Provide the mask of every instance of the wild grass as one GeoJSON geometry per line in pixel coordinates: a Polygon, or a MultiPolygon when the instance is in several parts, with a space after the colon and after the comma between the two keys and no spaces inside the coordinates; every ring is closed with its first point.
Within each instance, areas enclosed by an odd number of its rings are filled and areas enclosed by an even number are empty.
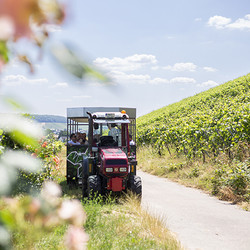
{"type": "Polygon", "coordinates": [[[86,230],[89,234],[90,239],[88,245],[88,249],[181,249],[180,243],[175,238],[168,230],[161,219],[150,216],[149,213],[141,208],[140,203],[137,198],[130,194],[117,202],[111,198],[104,200],[102,198],[98,198],[84,201],[83,205],[87,213],[87,221],[85,226],[86,230]]]}
{"type": "Polygon", "coordinates": [[[148,173],[167,178],[187,186],[201,189],[213,195],[215,195],[220,199],[233,202],[238,204],[246,210],[250,210],[250,171],[249,162],[246,157],[244,162],[234,161],[230,161],[227,156],[222,154],[216,158],[208,160],[204,163],[202,159],[196,158],[197,159],[188,160],[185,156],[181,155],[178,156],[172,152],[171,156],[166,149],[160,157],[152,146],[140,147],[137,151],[138,168],[148,173]]]}
{"type": "MultiPolygon", "coordinates": [[[[88,249],[181,249],[180,243],[175,238],[170,231],[166,228],[163,219],[150,216],[148,212],[142,209],[139,201],[131,193],[118,200],[111,196],[105,197],[95,197],[92,199],[84,199],[82,202],[84,208],[87,214],[87,220],[84,226],[86,231],[89,235],[88,249]]],[[[76,187],[70,187],[67,185],[65,176],[66,170],[66,151],[64,148],[59,155],[60,160],[60,168],[54,177],[60,184],[62,188],[64,197],[71,198],[82,199],[81,194],[81,189],[76,187]]],[[[57,238],[58,234],[53,237],[57,238]]]]}

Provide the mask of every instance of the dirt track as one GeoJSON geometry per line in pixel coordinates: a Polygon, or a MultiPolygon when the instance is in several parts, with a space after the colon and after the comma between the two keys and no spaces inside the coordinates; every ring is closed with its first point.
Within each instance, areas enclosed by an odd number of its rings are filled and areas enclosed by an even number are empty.
{"type": "Polygon", "coordinates": [[[199,190],[188,188],[163,178],[161,178],[138,171],[138,175],[142,178],[143,191],[142,204],[145,207],[152,213],[164,217],[167,226],[172,232],[176,234],[183,246],[187,249],[236,250],[250,250],[250,212],[242,210],[235,205],[225,202],[219,200],[206,194],[199,190]]]}

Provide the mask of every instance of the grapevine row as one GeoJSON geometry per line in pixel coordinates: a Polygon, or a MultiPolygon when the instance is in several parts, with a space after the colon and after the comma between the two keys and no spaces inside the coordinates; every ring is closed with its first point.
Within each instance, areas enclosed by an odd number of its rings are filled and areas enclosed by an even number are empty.
{"type": "Polygon", "coordinates": [[[236,156],[232,153],[241,145],[247,150],[249,150],[250,138],[250,74],[229,82],[192,97],[185,99],[178,103],[166,107],[138,119],[138,136],[137,141],[139,145],[146,144],[150,144],[157,148],[160,154],[162,149],[166,147],[171,154],[171,148],[175,149],[177,153],[184,153],[188,158],[199,156],[203,157],[203,161],[207,157],[217,156],[222,151],[227,153],[230,158],[236,156]]]}

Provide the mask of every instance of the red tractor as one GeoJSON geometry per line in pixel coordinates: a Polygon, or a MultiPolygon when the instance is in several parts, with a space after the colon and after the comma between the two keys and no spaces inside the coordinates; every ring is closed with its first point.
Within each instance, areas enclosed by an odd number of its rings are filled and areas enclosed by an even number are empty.
{"type": "Polygon", "coordinates": [[[136,110],[131,108],[83,108],[85,109],[81,114],[81,118],[77,114],[77,109],[68,109],[68,134],[76,133],[87,133],[88,137],[84,144],[68,146],[67,159],[67,180],[69,184],[73,182],[82,186],[83,197],[90,196],[95,193],[100,194],[105,194],[109,192],[116,193],[126,192],[130,190],[141,198],[142,190],[141,178],[136,175],[136,147],[135,143],[136,137],[136,110]]]}

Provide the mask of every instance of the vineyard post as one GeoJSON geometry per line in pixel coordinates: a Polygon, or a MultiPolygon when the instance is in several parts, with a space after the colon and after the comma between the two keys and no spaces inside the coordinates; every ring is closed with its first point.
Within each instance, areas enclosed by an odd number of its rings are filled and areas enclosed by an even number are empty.
{"type": "Polygon", "coordinates": [[[223,146],[222,149],[223,147],[223,152],[225,152],[225,148],[224,144],[225,144],[224,140],[220,134],[218,130],[219,129],[215,129],[215,130],[221,139],[222,143],[223,141],[222,146],[223,146]]]}

